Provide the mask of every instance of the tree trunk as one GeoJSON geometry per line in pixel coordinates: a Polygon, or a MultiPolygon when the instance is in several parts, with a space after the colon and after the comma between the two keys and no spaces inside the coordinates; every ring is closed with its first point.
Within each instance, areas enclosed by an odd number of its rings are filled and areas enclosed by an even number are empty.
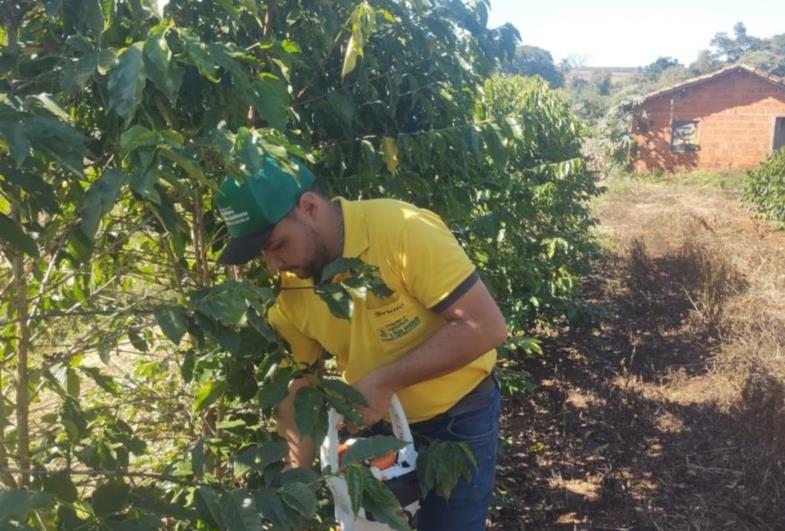
{"type": "Polygon", "coordinates": [[[13,476],[7,470],[9,467],[8,456],[5,441],[5,426],[9,423],[5,413],[5,408],[6,400],[3,393],[4,385],[2,366],[0,364],[0,482],[11,488],[16,488],[16,482],[13,476]]]}
{"type": "MultiPolygon", "coordinates": [[[[29,340],[27,284],[22,251],[12,250],[13,283],[15,287],[15,294],[17,326],[17,339],[16,356],[17,370],[16,393],[16,422],[18,438],[17,457],[18,468],[24,471],[29,470],[30,466],[29,455],[29,399],[28,346],[29,340]]],[[[19,483],[22,487],[29,485],[29,477],[26,472],[22,472],[19,478],[19,483]]]]}
{"type": "MultiPolygon", "coordinates": [[[[207,287],[210,283],[206,244],[206,237],[204,225],[204,215],[202,207],[202,191],[198,183],[194,181],[193,186],[194,193],[193,198],[193,223],[192,236],[194,247],[197,283],[200,288],[207,287]]],[[[202,417],[202,431],[204,439],[221,437],[216,425],[221,419],[221,407],[222,399],[218,404],[206,410],[202,417]]],[[[212,455],[207,447],[205,456],[207,469],[217,478],[221,480],[222,472],[219,460],[212,455]]]]}

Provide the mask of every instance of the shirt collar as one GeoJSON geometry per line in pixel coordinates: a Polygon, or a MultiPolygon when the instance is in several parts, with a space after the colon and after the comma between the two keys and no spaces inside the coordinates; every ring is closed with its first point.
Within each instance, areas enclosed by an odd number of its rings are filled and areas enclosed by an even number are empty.
{"type": "Polygon", "coordinates": [[[366,223],[364,213],[357,201],[351,201],[339,196],[333,200],[339,202],[342,210],[344,229],[344,247],[342,256],[346,258],[355,258],[360,256],[369,246],[366,223]]]}

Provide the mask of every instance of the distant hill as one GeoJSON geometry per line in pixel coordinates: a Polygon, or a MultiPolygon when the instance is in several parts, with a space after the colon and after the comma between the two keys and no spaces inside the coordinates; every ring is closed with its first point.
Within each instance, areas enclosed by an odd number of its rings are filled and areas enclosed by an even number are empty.
{"type": "Polygon", "coordinates": [[[607,71],[611,71],[611,83],[617,83],[626,80],[636,75],[639,71],[638,67],[577,67],[568,71],[566,75],[566,79],[578,78],[590,81],[596,72],[607,71]]]}

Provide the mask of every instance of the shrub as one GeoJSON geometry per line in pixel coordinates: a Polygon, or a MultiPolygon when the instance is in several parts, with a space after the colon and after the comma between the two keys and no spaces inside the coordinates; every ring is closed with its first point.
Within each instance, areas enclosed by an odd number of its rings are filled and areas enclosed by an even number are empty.
{"type": "Polygon", "coordinates": [[[749,178],[743,196],[743,201],[757,211],[764,217],[785,226],[785,148],[781,148],[775,152],[757,168],[748,172],[749,178]]]}

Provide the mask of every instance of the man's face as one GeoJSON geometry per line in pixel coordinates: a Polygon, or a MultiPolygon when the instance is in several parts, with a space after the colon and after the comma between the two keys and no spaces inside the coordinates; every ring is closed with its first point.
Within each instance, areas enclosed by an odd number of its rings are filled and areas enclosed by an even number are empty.
{"type": "Polygon", "coordinates": [[[303,279],[312,277],[320,272],[329,261],[328,251],[323,239],[314,223],[296,209],[285,218],[276,224],[266,247],[261,251],[270,271],[289,271],[303,279]]]}

